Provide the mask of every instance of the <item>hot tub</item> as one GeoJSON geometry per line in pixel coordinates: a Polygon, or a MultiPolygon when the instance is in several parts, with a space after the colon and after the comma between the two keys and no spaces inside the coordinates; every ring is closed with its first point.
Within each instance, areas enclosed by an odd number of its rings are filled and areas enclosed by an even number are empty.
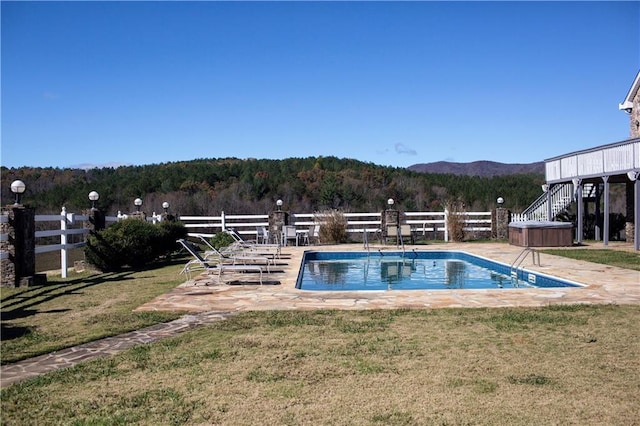
{"type": "Polygon", "coordinates": [[[556,247],[571,246],[573,243],[573,224],[569,222],[537,221],[526,221],[524,222],[512,222],[508,224],[509,232],[509,243],[513,245],[525,247],[556,247]]]}

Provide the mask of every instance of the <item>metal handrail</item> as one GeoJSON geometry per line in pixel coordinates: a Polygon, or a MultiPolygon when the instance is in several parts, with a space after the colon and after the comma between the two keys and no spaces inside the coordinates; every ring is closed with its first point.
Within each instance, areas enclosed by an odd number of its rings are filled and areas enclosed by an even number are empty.
{"type": "Polygon", "coordinates": [[[537,265],[540,266],[540,253],[533,248],[529,247],[525,247],[518,255],[515,259],[510,266],[510,275],[512,279],[518,279],[518,270],[520,269],[522,262],[526,259],[526,255],[530,253],[532,254],[532,260],[534,265],[536,265],[536,253],[537,255],[537,265]]]}

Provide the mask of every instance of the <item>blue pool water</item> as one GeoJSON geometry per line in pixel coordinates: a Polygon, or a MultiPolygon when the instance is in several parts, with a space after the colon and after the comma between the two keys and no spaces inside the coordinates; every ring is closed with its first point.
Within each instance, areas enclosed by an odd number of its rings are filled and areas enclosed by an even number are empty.
{"type": "Polygon", "coordinates": [[[453,251],[428,251],[396,252],[327,252],[309,251],[304,254],[296,285],[297,289],[323,291],[397,290],[478,289],[518,288],[529,287],[581,287],[578,284],[541,274],[521,269],[514,271],[507,265],[463,252],[453,251]]]}

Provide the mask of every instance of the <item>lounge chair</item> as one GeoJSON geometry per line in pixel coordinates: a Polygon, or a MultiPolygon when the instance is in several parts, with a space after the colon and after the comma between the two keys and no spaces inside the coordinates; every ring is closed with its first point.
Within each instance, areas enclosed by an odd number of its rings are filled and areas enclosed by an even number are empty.
{"type": "Polygon", "coordinates": [[[219,282],[222,282],[222,277],[223,273],[228,272],[242,273],[249,272],[258,272],[261,286],[263,282],[262,279],[264,267],[263,265],[255,264],[238,264],[226,263],[222,261],[218,261],[215,263],[202,257],[196,248],[187,241],[183,239],[176,240],[192,255],[194,259],[190,260],[184,267],[181,273],[185,273],[191,280],[191,272],[195,270],[203,270],[210,274],[213,273],[217,273],[219,282]]]}
{"type": "Polygon", "coordinates": [[[269,272],[269,264],[275,264],[274,256],[269,256],[261,255],[258,253],[250,251],[234,252],[226,252],[216,249],[206,238],[199,234],[198,237],[207,247],[204,258],[205,260],[209,260],[211,258],[224,262],[235,264],[246,264],[250,263],[263,264],[267,267],[267,272],[269,272]]]}
{"type": "Polygon", "coordinates": [[[222,232],[225,232],[234,238],[235,242],[230,246],[232,250],[242,250],[256,252],[262,255],[267,255],[271,254],[279,258],[280,256],[280,244],[258,244],[254,242],[244,240],[235,230],[229,229],[222,232]]]}

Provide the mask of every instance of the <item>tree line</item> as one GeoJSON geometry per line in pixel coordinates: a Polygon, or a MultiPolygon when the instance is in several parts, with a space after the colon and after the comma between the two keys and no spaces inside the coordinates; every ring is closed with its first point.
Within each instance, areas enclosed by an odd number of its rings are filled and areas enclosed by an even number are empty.
{"type": "Polygon", "coordinates": [[[505,207],[518,212],[529,206],[541,193],[540,185],[545,182],[543,174],[522,174],[488,177],[477,177],[448,174],[430,174],[330,156],[324,157],[290,158],[281,160],[224,158],[215,158],[137,166],[123,166],[115,168],[76,169],[64,168],[2,167],[2,206],[13,204],[13,195],[8,187],[16,178],[25,182],[27,189],[22,198],[23,204],[35,207],[37,214],[57,214],[63,205],[70,211],[77,212],[91,208],[88,192],[97,191],[100,196],[96,206],[109,215],[134,211],[134,198],[143,199],[142,211],[162,213],[162,202],[169,201],[171,213],[181,215],[216,215],[223,211],[234,214],[265,214],[274,209],[278,199],[283,200],[283,208],[294,213],[310,213],[332,209],[339,209],[346,212],[369,212],[385,210],[389,197],[394,199],[396,208],[402,211],[442,211],[449,202],[461,203],[467,211],[486,211],[494,207],[498,196],[505,198],[505,207]]]}

